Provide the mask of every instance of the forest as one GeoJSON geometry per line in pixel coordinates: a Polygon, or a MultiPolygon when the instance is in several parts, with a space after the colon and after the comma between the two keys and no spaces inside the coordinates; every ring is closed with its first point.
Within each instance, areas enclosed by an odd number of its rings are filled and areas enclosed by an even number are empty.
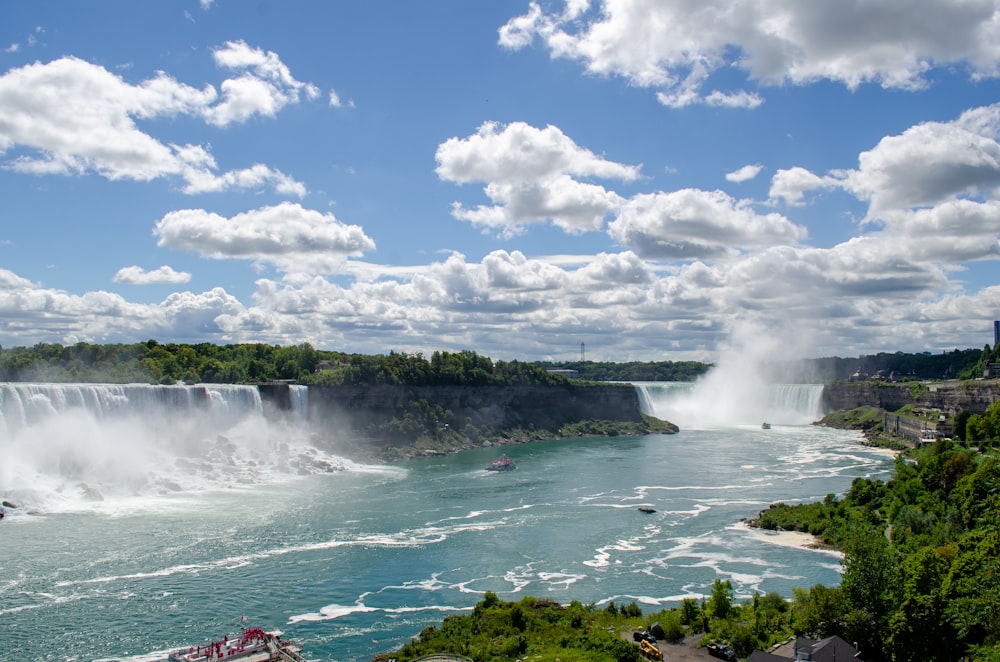
{"type": "Polygon", "coordinates": [[[151,339],[144,343],[99,345],[80,343],[74,345],[42,344],[0,350],[0,382],[89,382],[170,384],[179,383],[225,383],[246,384],[290,380],[303,384],[331,385],[354,384],[437,385],[557,384],[566,382],[564,377],[547,372],[535,364],[517,361],[495,361],[471,351],[436,352],[428,359],[421,354],[390,352],[384,355],[367,355],[317,350],[307,343],[286,347],[263,344],[214,345],[163,344],[151,339]]]}
{"type": "MultiPolygon", "coordinates": [[[[0,348],[0,381],[16,382],[195,383],[256,383],[291,379],[303,384],[375,384],[444,385],[531,384],[563,383],[564,377],[547,372],[551,369],[575,370],[580,380],[599,381],[693,381],[712,368],[712,364],[693,361],[604,362],[586,361],[555,362],[495,361],[468,349],[456,352],[434,351],[429,358],[422,354],[390,351],[386,354],[370,355],[315,349],[308,343],[286,346],[251,343],[221,345],[160,343],[153,339],[134,344],[40,343],[30,347],[0,348]]],[[[810,359],[778,372],[799,375],[794,381],[822,382],[849,375],[859,368],[872,376],[880,370],[913,379],[971,378],[981,376],[986,365],[1000,361],[1000,346],[981,350],[965,349],[940,354],[895,352],[847,359],[838,358],[810,359]]]]}
{"type": "Polygon", "coordinates": [[[796,589],[790,601],[777,594],[759,595],[737,603],[730,581],[717,579],[706,598],[686,598],[677,606],[644,615],[636,605],[562,605],[528,596],[518,602],[503,602],[489,592],[469,615],[453,616],[427,628],[399,650],[376,658],[405,662],[427,654],[445,652],[466,655],[480,662],[526,660],[545,662],[637,662],[643,658],[630,635],[633,630],[648,629],[656,622],[663,631],[661,639],[670,642],[702,633],[701,647],[716,642],[730,646],[740,658],[797,635],[819,639],[834,635],[857,644],[864,662],[1000,661],[1000,460],[943,440],[898,459],[890,481],[855,479],[845,496],[829,495],[821,502],[793,505],[775,504],[761,514],[756,526],[809,532],[844,552],[842,583],[836,587],[818,585],[796,589]]]}

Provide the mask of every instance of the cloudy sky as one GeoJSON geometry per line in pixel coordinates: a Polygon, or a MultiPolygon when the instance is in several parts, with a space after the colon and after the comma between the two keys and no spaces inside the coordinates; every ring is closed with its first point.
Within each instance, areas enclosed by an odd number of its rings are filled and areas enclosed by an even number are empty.
{"type": "Polygon", "coordinates": [[[634,0],[358,2],[203,0],[156,2],[65,0],[0,4],[0,346],[50,342],[259,342],[368,353],[471,349],[497,359],[577,359],[583,342],[591,360],[715,360],[721,348],[766,342],[783,357],[947,350],[990,344],[1000,309],[1000,0],[906,0],[634,0]]]}

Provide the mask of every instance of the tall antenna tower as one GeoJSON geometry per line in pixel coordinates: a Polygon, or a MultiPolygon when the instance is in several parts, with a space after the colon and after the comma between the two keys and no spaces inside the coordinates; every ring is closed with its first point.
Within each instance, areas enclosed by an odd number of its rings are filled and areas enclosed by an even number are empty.
{"type": "Polygon", "coordinates": [[[585,345],[582,341],[580,347],[580,358],[581,362],[585,362],[585,345]]]}

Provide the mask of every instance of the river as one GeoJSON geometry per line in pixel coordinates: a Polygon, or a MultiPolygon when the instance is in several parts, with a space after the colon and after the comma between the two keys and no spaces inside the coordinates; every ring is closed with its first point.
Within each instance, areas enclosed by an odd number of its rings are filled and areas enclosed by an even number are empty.
{"type": "MultiPolygon", "coordinates": [[[[14,660],[162,660],[170,650],[237,630],[242,619],[298,640],[310,660],[367,661],[451,614],[466,613],[489,590],[510,601],[529,595],[568,603],[636,602],[647,612],[677,604],[683,597],[705,595],[716,578],[732,580],[738,597],[773,591],[789,597],[794,587],[839,583],[839,556],[747,528],[740,522],[776,501],[806,501],[845,491],[854,477],[886,477],[892,465],[892,455],[860,445],[856,434],[802,424],[811,398],[796,387],[786,394],[788,415],[772,407],[772,429],[761,429],[761,421],[684,425],[677,435],[572,439],[470,451],[387,466],[360,464],[339,456],[304,420],[266,421],[252,401],[233,410],[225,401],[247,397],[219,391],[212,397],[230,408],[206,421],[170,408],[144,415],[95,413],[95,405],[60,402],[55,387],[14,404],[10,391],[2,399],[0,495],[18,504],[0,524],[0,658],[14,660]],[[487,472],[484,465],[503,450],[518,463],[515,472],[487,472]]],[[[662,414],[691,394],[672,385],[639,385],[647,407],[662,414]]]]}

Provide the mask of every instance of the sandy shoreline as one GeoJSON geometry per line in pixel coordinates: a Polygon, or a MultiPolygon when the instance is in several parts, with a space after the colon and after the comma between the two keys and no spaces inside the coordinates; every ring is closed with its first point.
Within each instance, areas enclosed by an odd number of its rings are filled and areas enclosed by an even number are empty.
{"type": "Polygon", "coordinates": [[[752,526],[744,521],[734,527],[745,531],[753,538],[780,546],[806,549],[831,555],[839,558],[843,558],[843,553],[824,543],[820,537],[805,532],[773,530],[768,530],[752,526]]]}

